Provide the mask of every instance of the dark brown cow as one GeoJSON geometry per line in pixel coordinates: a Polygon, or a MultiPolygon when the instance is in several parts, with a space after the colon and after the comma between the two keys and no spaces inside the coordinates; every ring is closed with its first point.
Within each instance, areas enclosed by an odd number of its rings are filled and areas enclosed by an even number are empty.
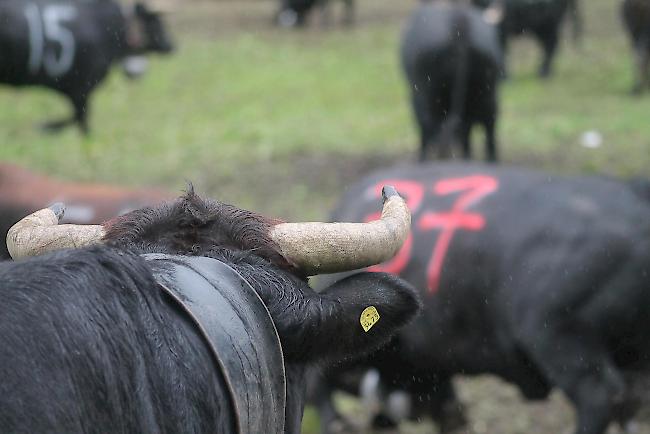
{"type": "Polygon", "coordinates": [[[159,189],[132,189],[99,184],[82,184],[62,181],[38,174],[12,164],[0,163],[0,233],[3,241],[0,245],[0,259],[10,259],[4,242],[8,229],[24,216],[56,201],[65,201],[67,206],[64,222],[83,224],[101,223],[131,210],[154,204],[174,196],[159,189]]]}

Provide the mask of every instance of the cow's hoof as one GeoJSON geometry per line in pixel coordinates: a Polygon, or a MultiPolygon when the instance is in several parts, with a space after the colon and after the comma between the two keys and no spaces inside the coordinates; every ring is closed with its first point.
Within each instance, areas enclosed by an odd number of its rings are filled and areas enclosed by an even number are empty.
{"type": "Polygon", "coordinates": [[[59,221],[62,219],[65,213],[65,207],[64,203],[60,202],[56,202],[48,207],[49,209],[53,211],[59,221]]]}

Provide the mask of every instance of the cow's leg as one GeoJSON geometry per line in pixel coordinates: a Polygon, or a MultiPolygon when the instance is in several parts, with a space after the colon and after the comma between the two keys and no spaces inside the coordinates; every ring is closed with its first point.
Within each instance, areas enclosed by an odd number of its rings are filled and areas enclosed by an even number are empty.
{"type": "Polygon", "coordinates": [[[498,156],[495,130],[496,124],[496,107],[492,107],[492,113],[486,118],[484,122],[486,145],[486,161],[491,162],[498,162],[498,156]]]}
{"type": "Polygon", "coordinates": [[[604,345],[587,330],[582,329],[574,324],[555,324],[548,320],[548,316],[540,316],[535,320],[528,319],[522,329],[522,338],[523,346],[550,382],[563,390],[576,407],[577,419],[576,434],[603,434],[616,413],[616,407],[620,405],[625,395],[625,385],[623,377],[610,358],[604,345]]]}
{"type": "Polygon", "coordinates": [[[343,0],[344,6],[343,24],[346,25],[350,25],[354,24],[355,18],[355,9],[354,0],[343,0]]]}
{"type": "Polygon", "coordinates": [[[438,133],[440,123],[435,120],[432,108],[425,92],[421,91],[415,91],[412,96],[412,101],[414,113],[416,117],[420,131],[421,146],[419,156],[419,161],[426,161],[431,154],[435,139],[438,133]]]}
{"type": "Polygon", "coordinates": [[[646,74],[648,62],[648,52],[650,49],[647,38],[643,37],[634,43],[634,57],[635,61],[634,76],[635,74],[634,82],[631,93],[635,95],[638,95],[642,93],[646,82],[646,74]]]}
{"type": "Polygon", "coordinates": [[[74,120],[78,125],[81,131],[85,135],[89,135],[89,129],[87,120],[88,114],[88,97],[84,95],[80,95],[73,98],[72,101],[74,108],[74,120]]]}
{"type": "Polygon", "coordinates": [[[542,63],[539,70],[539,76],[543,78],[549,77],[551,73],[553,60],[557,46],[558,40],[559,29],[556,25],[556,27],[542,30],[538,35],[542,44],[544,54],[542,63]]]}
{"type": "Polygon", "coordinates": [[[71,117],[59,120],[46,122],[42,127],[46,132],[58,132],[62,129],[75,123],[78,124],[83,134],[87,135],[89,131],[87,121],[87,104],[89,91],[83,91],[81,92],[77,92],[73,94],[66,94],[73,107],[73,114],[71,117]]]}
{"type": "Polygon", "coordinates": [[[472,152],[470,135],[471,131],[471,123],[466,120],[462,122],[460,129],[460,136],[463,149],[463,159],[468,160],[472,158],[472,152]]]}
{"type": "Polygon", "coordinates": [[[636,82],[633,91],[636,94],[640,94],[650,83],[650,34],[642,37],[636,45],[635,49],[636,67],[636,82]]]}
{"type": "Polygon", "coordinates": [[[505,80],[508,78],[508,68],[507,63],[508,54],[507,56],[509,46],[508,45],[508,37],[507,30],[502,23],[499,29],[499,41],[502,49],[503,57],[503,61],[502,68],[500,72],[501,74],[501,78],[505,80]]]}
{"type": "Polygon", "coordinates": [[[327,378],[319,377],[311,392],[313,403],[317,410],[320,420],[321,434],[329,434],[350,433],[355,432],[354,428],[336,409],[332,397],[333,392],[332,388],[329,384],[327,378]]]}
{"type": "Polygon", "coordinates": [[[436,393],[431,394],[430,413],[431,418],[438,424],[440,434],[444,434],[456,432],[467,425],[467,421],[462,403],[458,400],[450,377],[445,378],[440,378],[436,385],[436,393]]]}
{"type": "Polygon", "coordinates": [[[331,15],[330,0],[317,0],[316,4],[320,10],[320,23],[322,27],[328,27],[331,23],[331,15]]]}

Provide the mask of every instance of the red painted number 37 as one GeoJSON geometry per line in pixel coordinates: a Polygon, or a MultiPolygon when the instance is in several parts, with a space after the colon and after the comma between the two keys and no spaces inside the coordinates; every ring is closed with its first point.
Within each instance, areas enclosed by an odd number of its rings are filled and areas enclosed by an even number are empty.
{"type": "MultiPolygon", "coordinates": [[[[498,190],[499,184],[497,179],[489,176],[481,175],[473,175],[467,177],[442,179],[427,187],[418,181],[401,179],[390,179],[384,180],[372,187],[371,196],[380,197],[382,185],[393,185],[405,199],[413,217],[412,230],[400,251],[392,260],[370,268],[369,271],[381,271],[399,275],[406,267],[410,261],[413,249],[413,231],[420,233],[426,231],[439,231],[430,256],[427,267],[427,281],[429,293],[435,293],[438,289],[446,254],[457,230],[480,231],[485,227],[486,223],[484,216],[477,212],[473,212],[468,209],[477,204],[485,197],[498,190]],[[439,211],[428,209],[424,204],[430,202],[424,200],[427,194],[437,196],[443,196],[458,195],[450,210],[439,211]]],[[[379,218],[379,212],[366,216],[365,222],[379,218]]]]}

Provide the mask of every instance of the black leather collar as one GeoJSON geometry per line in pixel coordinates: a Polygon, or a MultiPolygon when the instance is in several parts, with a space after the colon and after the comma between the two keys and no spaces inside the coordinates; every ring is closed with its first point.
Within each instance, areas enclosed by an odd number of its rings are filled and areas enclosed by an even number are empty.
{"type": "Polygon", "coordinates": [[[200,331],[213,355],[217,366],[225,378],[236,414],[237,434],[266,433],[283,433],[286,401],[286,377],[280,340],[268,310],[252,287],[236,271],[226,264],[212,258],[177,256],[161,254],[147,254],[143,256],[149,263],[153,273],[160,286],[186,311],[200,331]]]}

